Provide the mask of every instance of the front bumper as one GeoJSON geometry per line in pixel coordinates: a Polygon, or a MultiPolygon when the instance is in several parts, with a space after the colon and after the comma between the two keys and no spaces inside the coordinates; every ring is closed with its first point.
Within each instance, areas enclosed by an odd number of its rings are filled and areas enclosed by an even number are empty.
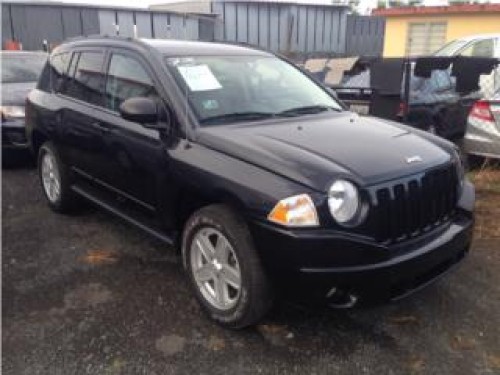
{"type": "Polygon", "coordinates": [[[490,134],[486,132],[474,131],[476,132],[470,132],[466,134],[463,140],[463,146],[466,153],[481,156],[495,158],[500,158],[500,137],[490,134]]]}
{"type": "Polygon", "coordinates": [[[2,123],[1,132],[2,130],[2,149],[7,150],[28,150],[29,146],[26,135],[25,128],[25,119],[8,119],[2,123]]]}
{"type": "Polygon", "coordinates": [[[462,200],[466,203],[467,209],[460,208],[451,221],[420,237],[392,246],[386,246],[369,239],[332,230],[319,229],[295,230],[279,228],[271,224],[260,222],[253,222],[250,227],[256,246],[259,251],[265,267],[274,284],[285,293],[295,297],[328,301],[332,291],[336,289],[346,295],[355,296],[357,304],[369,304],[382,301],[397,300],[419,289],[440,277],[460,262],[468,252],[472,240],[473,226],[472,208],[474,200],[473,188],[469,186],[462,200]]]}

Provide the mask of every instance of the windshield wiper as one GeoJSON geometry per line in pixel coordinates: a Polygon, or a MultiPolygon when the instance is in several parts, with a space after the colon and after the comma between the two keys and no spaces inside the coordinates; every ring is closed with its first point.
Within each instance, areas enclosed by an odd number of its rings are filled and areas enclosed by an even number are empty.
{"type": "Polygon", "coordinates": [[[216,123],[221,121],[226,122],[251,121],[256,121],[264,119],[269,118],[275,117],[275,114],[270,112],[252,112],[236,112],[207,117],[200,120],[200,123],[205,124],[216,123]]]}
{"type": "Polygon", "coordinates": [[[283,111],[277,114],[277,116],[296,116],[310,114],[314,114],[327,111],[337,111],[338,113],[339,109],[338,108],[324,105],[311,105],[309,106],[305,106],[293,108],[283,111]]]}

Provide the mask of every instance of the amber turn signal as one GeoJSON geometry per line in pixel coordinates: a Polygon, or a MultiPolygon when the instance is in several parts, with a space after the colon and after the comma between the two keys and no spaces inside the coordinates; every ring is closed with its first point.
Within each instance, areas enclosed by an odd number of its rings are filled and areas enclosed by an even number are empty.
{"type": "Polygon", "coordinates": [[[295,227],[318,226],[319,222],[316,209],[312,200],[307,194],[296,195],[279,201],[268,216],[268,219],[273,222],[286,226],[295,227]]]}

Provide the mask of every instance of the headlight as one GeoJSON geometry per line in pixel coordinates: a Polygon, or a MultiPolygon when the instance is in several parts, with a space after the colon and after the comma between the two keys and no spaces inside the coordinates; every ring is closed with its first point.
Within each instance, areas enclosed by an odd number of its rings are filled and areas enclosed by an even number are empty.
{"type": "Polygon", "coordinates": [[[24,118],[25,116],[25,107],[23,106],[2,106],[0,107],[1,109],[2,117],[7,118],[24,118]]]}
{"type": "Polygon", "coordinates": [[[333,217],[339,224],[346,225],[354,221],[360,213],[361,209],[361,205],[358,190],[351,182],[344,180],[338,180],[333,183],[328,192],[328,206],[333,217]]]}
{"type": "Polygon", "coordinates": [[[291,197],[279,201],[268,216],[268,219],[273,222],[286,226],[295,227],[318,226],[319,222],[315,206],[308,194],[302,194],[291,197]]]}

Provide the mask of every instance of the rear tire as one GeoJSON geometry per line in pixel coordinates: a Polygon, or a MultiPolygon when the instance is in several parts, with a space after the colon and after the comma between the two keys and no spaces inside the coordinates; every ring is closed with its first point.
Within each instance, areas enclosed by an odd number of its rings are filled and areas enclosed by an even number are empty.
{"type": "Polygon", "coordinates": [[[71,180],[69,170],[62,160],[56,147],[52,142],[48,141],[40,147],[38,155],[38,172],[42,189],[47,200],[49,207],[54,211],[60,213],[69,213],[74,211],[78,206],[79,198],[71,189],[71,180]]]}
{"type": "Polygon", "coordinates": [[[191,285],[200,304],[209,317],[226,328],[239,329],[256,323],[266,314],[272,305],[273,300],[269,281],[265,273],[246,224],[243,219],[227,206],[223,205],[212,205],[201,209],[193,214],[187,222],[183,233],[182,246],[182,251],[184,263],[191,285]],[[225,292],[218,294],[217,290],[225,292]],[[228,274],[233,275],[227,279],[228,274]]]}

